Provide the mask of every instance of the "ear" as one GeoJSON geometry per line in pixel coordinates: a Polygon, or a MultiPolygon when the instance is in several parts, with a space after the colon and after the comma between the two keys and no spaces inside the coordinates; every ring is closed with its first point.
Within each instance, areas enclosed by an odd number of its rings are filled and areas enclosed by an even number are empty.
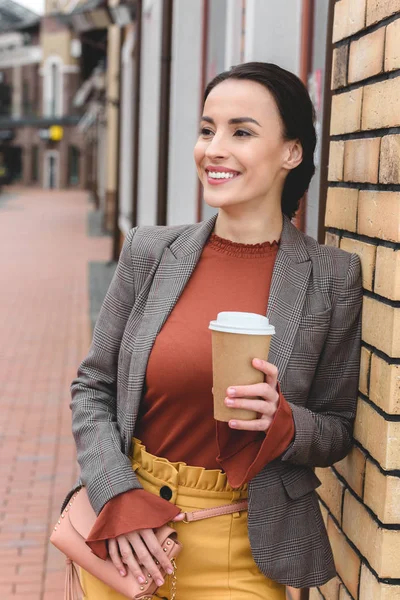
{"type": "Polygon", "coordinates": [[[303,154],[303,150],[300,142],[297,138],[296,140],[291,140],[287,142],[287,146],[285,152],[285,158],[282,166],[287,169],[291,170],[295,168],[302,162],[303,154]]]}

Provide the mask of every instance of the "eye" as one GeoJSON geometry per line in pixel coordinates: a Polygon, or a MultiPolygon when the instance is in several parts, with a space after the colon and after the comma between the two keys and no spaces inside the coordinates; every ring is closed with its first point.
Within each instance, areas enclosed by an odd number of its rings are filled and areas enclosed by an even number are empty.
{"type": "Polygon", "coordinates": [[[234,135],[238,137],[247,137],[251,136],[251,133],[247,131],[242,129],[237,129],[239,130],[236,130],[234,135]]]}
{"type": "Polygon", "coordinates": [[[204,127],[202,129],[201,127],[199,134],[203,136],[203,137],[207,137],[211,135],[213,133],[211,129],[204,127]]]}

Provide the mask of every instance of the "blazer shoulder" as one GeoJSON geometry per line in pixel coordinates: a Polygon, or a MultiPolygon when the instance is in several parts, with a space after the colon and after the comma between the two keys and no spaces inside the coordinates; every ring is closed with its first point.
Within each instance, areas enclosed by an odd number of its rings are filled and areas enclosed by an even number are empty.
{"type": "Polygon", "coordinates": [[[320,244],[314,239],[309,236],[304,236],[307,249],[312,264],[313,278],[314,282],[319,288],[328,292],[332,300],[344,293],[347,294],[349,289],[357,290],[357,293],[362,293],[362,285],[361,264],[359,256],[354,253],[350,253],[339,248],[320,244]]]}

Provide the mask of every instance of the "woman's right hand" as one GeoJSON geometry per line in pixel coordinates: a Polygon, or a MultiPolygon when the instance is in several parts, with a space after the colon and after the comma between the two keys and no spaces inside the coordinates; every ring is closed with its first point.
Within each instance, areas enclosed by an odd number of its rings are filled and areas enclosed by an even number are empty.
{"type": "MultiPolygon", "coordinates": [[[[159,587],[164,584],[164,580],[159,569],[160,565],[168,574],[172,574],[174,570],[173,566],[163,550],[153,530],[154,529],[140,529],[108,540],[108,549],[109,555],[114,565],[122,576],[127,575],[126,566],[137,579],[140,584],[142,584],[151,577],[159,587]]],[[[183,519],[184,515],[181,512],[173,521],[179,521],[183,519]]]]}

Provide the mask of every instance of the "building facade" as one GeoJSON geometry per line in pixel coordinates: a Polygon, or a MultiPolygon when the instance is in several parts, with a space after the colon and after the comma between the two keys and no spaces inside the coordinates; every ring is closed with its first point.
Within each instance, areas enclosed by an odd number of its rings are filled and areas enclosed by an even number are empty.
{"type": "Polygon", "coordinates": [[[0,30],[0,88],[1,92],[0,137],[0,155],[6,170],[6,183],[52,188],[84,187],[84,165],[83,138],[77,127],[80,116],[73,104],[73,98],[80,84],[79,45],[75,44],[70,30],[50,14],[39,18],[10,0],[6,0],[0,7],[2,15],[6,6],[8,15],[14,14],[16,18],[9,25],[13,30],[0,30]]]}

